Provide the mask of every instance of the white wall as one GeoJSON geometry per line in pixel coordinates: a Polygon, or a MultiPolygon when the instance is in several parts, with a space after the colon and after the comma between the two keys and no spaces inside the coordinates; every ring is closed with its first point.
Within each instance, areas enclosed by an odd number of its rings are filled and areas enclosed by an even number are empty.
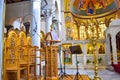
{"type": "Polygon", "coordinates": [[[5,24],[10,24],[13,20],[18,17],[22,17],[26,15],[31,13],[31,5],[30,1],[25,1],[23,2],[15,3],[11,4],[7,4],[6,9],[6,19],[5,24]],[[10,21],[11,19],[11,22],[10,21]]]}
{"type": "MultiPolygon", "coordinates": [[[[10,22],[19,17],[22,17],[28,14],[31,14],[32,11],[31,6],[31,2],[29,1],[24,1],[26,2],[22,2],[10,4],[9,3],[6,7],[6,19],[5,24],[10,24],[10,22]]],[[[41,19],[41,29],[44,33],[45,31],[45,19],[41,19]]]]}

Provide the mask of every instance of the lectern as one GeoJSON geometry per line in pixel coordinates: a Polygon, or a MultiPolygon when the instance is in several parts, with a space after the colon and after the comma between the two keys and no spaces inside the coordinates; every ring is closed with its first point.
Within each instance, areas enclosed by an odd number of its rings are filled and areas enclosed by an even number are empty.
{"type": "Polygon", "coordinates": [[[76,71],[77,69],[76,74],[74,80],[79,80],[79,75],[81,80],[82,79],[83,80],[81,75],[78,70],[78,65],[77,54],[82,54],[82,51],[80,46],[78,45],[76,46],[70,46],[70,52],[71,50],[72,54],[76,54],[76,71]]]}

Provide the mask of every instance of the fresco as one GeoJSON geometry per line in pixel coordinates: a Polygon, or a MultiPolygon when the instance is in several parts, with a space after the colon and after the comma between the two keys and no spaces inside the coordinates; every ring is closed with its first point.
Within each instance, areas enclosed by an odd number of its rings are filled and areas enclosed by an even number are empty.
{"type": "Polygon", "coordinates": [[[102,12],[107,12],[115,8],[116,8],[116,4],[115,4],[114,0],[76,0],[72,1],[73,4],[71,8],[71,11],[76,14],[83,15],[99,14],[104,13],[102,12]]]}

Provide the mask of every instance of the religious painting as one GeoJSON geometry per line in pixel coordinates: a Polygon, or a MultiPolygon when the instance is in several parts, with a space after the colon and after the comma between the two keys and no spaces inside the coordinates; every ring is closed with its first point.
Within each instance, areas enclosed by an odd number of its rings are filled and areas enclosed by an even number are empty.
{"type": "Polygon", "coordinates": [[[62,44],[62,58],[63,62],[62,60],[63,64],[64,64],[65,61],[65,64],[72,64],[72,56],[71,52],[69,48],[72,44],[70,43],[65,43],[67,44],[62,44]]]}
{"type": "Polygon", "coordinates": [[[93,54],[93,48],[91,44],[89,42],[88,44],[87,42],[86,47],[87,54],[93,54]]]}
{"type": "Polygon", "coordinates": [[[92,0],[91,0],[88,2],[87,9],[87,14],[95,14],[95,8],[94,4],[92,0]]]}
{"type": "Polygon", "coordinates": [[[78,8],[78,12],[82,7],[83,9],[83,3],[86,1],[82,0],[74,0],[73,3],[74,6],[77,10],[78,8]]]}
{"type": "Polygon", "coordinates": [[[67,40],[73,40],[72,31],[71,27],[70,26],[69,24],[66,28],[66,36],[67,40]]]}
{"type": "Polygon", "coordinates": [[[66,32],[66,36],[67,40],[73,40],[74,39],[73,32],[74,31],[73,28],[74,24],[73,23],[72,14],[70,13],[65,13],[65,24],[66,32]]]}
{"type": "Polygon", "coordinates": [[[110,11],[114,9],[116,9],[116,5],[114,4],[117,2],[114,2],[119,0],[72,0],[71,9],[72,12],[78,15],[83,15],[83,16],[87,15],[91,15],[104,13],[110,11]]]}
{"type": "Polygon", "coordinates": [[[98,43],[98,53],[101,54],[105,54],[105,47],[104,43],[98,43]]]}

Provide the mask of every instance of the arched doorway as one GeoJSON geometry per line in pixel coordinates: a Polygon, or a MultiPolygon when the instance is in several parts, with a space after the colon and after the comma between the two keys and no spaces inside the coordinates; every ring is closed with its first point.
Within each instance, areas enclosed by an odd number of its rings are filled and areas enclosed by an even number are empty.
{"type": "Polygon", "coordinates": [[[117,53],[117,57],[119,63],[120,61],[120,32],[118,32],[116,36],[116,43],[117,53]]]}
{"type": "Polygon", "coordinates": [[[109,43],[110,47],[109,45],[110,51],[110,59],[111,57],[110,61],[111,59],[111,64],[113,64],[113,55],[112,48],[112,44],[111,35],[109,34],[108,33],[109,43]]]}

